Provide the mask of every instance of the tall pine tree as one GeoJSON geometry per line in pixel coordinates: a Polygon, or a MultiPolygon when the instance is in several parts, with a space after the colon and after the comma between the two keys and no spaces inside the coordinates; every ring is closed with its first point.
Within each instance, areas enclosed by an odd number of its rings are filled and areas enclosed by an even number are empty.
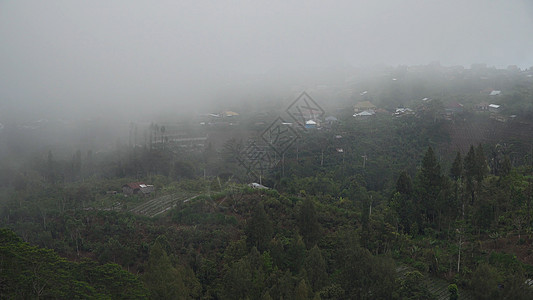
{"type": "Polygon", "coordinates": [[[414,222],[421,221],[417,220],[417,216],[416,212],[418,209],[413,201],[413,186],[411,178],[406,171],[402,171],[396,183],[396,192],[393,196],[391,200],[394,208],[398,215],[399,219],[399,223],[405,232],[408,232],[414,234],[419,228],[411,228],[414,222]]]}
{"type": "Polygon", "coordinates": [[[457,180],[461,178],[463,174],[463,163],[461,155],[462,154],[458,151],[455,158],[451,168],[450,171],[450,176],[455,180],[457,180]]]}
{"type": "Polygon", "coordinates": [[[303,202],[298,215],[297,220],[299,229],[302,236],[307,247],[310,248],[315,245],[319,238],[320,232],[319,225],[315,208],[314,203],[310,199],[306,198],[303,202]]]}
{"type": "Polygon", "coordinates": [[[474,178],[476,174],[476,155],[475,150],[473,145],[471,145],[469,150],[464,160],[464,171],[466,182],[466,188],[467,190],[470,194],[471,200],[471,204],[473,204],[475,199],[474,178]]]}
{"type": "Polygon", "coordinates": [[[146,270],[143,276],[143,280],[146,286],[149,290],[153,299],[184,299],[188,296],[183,279],[183,276],[172,264],[166,252],[158,241],[156,241],[150,250],[149,258],[146,270]]]}
{"type": "Polygon", "coordinates": [[[435,220],[439,208],[438,197],[442,187],[443,181],[440,165],[437,160],[434,151],[430,145],[424,156],[421,169],[419,173],[419,180],[420,204],[423,211],[426,216],[427,221],[431,222],[435,220]]]}
{"type": "Polygon", "coordinates": [[[255,208],[250,219],[247,224],[245,231],[247,236],[247,243],[249,247],[255,246],[259,251],[263,251],[267,250],[269,244],[272,237],[273,231],[273,227],[271,222],[268,216],[265,211],[262,203],[258,203],[255,208]]]}
{"type": "Polygon", "coordinates": [[[480,184],[486,176],[488,172],[488,167],[486,159],[483,148],[481,144],[479,144],[475,151],[475,178],[479,185],[480,184]]]}

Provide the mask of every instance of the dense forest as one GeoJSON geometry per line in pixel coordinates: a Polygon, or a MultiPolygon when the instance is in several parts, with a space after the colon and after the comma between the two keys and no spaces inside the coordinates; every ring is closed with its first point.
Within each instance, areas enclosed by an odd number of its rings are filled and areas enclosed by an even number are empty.
{"type": "Polygon", "coordinates": [[[52,149],[20,154],[15,163],[1,163],[0,224],[0,298],[13,299],[44,298],[155,299],[533,299],[533,154],[531,145],[533,104],[530,72],[488,69],[443,70],[427,65],[422,74],[402,67],[388,70],[388,75],[372,77],[350,85],[356,92],[345,99],[322,105],[336,119],[317,128],[298,129],[298,139],[283,154],[272,153],[269,167],[253,172],[243,166],[242,153],[248,148],[250,137],[259,137],[267,126],[258,121],[274,119],[286,104],[260,116],[252,112],[230,125],[195,121],[179,126],[188,136],[208,136],[203,147],[172,144],[169,125],[154,123],[141,129],[131,122],[129,142],[116,145],[113,151],[76,150],[66,155],[56,155],[52,149]],[[353,117],[353,106],[366,100],[376,105],[376,115],[363,119],[353,117]],[[135,181],[153,185],[154,192],[129,195],[122,188],[135,181]],[[478,103],[493,101],[503,106],[501,111],[480,110],[478,103]],[[485,91],[488,86],[502,88],[503,94],[496,97],[485,91]],[[411,108],[412,114],[395,115],[396,107],[411,108]],[[461,102],[461,110],[452,110],[454,102],[461,102]]]}

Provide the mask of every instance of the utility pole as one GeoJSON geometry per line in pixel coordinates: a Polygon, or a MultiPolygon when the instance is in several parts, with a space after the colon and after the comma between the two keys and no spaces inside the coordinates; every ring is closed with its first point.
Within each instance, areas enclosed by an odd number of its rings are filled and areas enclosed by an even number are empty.
{"type": "Polygon", "coordinates": [[[369,213],[369,217],[371,216],[372,210],[372,205],[373,199],[371,194],[370,197],[370,202],[369,213]]]}
{"type": "Polygon", "coordinates": [[[344,177],[345,165],[345,155],[343,150],[342,157],[342,174],[344,177]]]}
{"type": "Polygon", "coordinates": [[[286,176],[284,174],[284,152],[282,155],[282,177],[286,176]]]}
{"type": "Polygon", "coordinates": [[[457,271],[459,274],[460,270],[461,254],[461,248],[463,243],[462,238],[462,232],[458,229],[456,229],[456,231],[459,235],[458,248],[459,248],[457,264],[457,271]]]}
{"type": "Polygon", "coordinates": [[[363,162],[363,167],[364,169],[366,165],[367,155],[366,154],[361,157],[364,159],[363,162]]]}

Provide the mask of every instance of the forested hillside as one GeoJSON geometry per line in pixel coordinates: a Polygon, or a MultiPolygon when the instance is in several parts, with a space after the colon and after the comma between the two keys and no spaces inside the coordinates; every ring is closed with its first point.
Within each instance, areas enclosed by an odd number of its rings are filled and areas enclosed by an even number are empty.
{"type": "MultiPolygon", "coordinates": [[[[486,71],[492,83],[508,88],[508,96],[498,98],[506,110],[495,112],[476,108],[477,103],[492,98],[479,94],[486,79],[476,81],[468,71],[450,83],[448,74],[434,73],[435,79],[420,82],[420,75],[397,69],[391,74],[405,83],[383,83],[381,77],[353,86],[358,89],[375,88],[375,93],[357,93],[340,110],[330,112],[336,120],[297,132],[299,137],[284,153],[273,153],[265,169],[246,168],[242,155],[250,146],[248,137],[260,137],[265,127],[253,113],[228,125],[191,123],[183,127],[189,136],[176,138],[170,135],[171,125],[149,124],[143,143],[132,122],[128,143],[119,144],[111,151],[80,151],[64,156],[49,150],[21,156],[1,165],[0,222],[0,298],[13,299],[35,298],[264,299],[532,299],[533,268],[533,154],[531,150],[531,88],[523,86],[529,76],[513,86],[514,72],[486,71]],[[365,119],[354,117],[354,103],[375,101],[377,107],[375,115],[365,119]],[[452,111],[447,104],[459,100],[463,102],[462,110],[452,111]],[[412,107],[412,114],[398,115],[395,107],[412,107]]],[[[266,121],[276,113],[262,115],[266,121]]]]}

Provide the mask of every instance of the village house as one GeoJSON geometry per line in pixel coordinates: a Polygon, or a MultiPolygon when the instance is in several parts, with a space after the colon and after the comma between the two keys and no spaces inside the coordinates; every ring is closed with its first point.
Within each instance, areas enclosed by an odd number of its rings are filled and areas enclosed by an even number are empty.
{"type": "Polygon", "coordinates": [[[139,182],[135,183],[129,183],[122,186],[123,194],[126,195],[133,195],[138,194],[140,193],[145,195],[149,194],[154,191],[154,186],[152,185],[147,185],[143,183],[139,182]]]}
{"type": "Polygon", "coordinates": [[[354,105],[354,111],[356,114],[364,111],[368,111],[370,110],[375,111],[377,107],[369,101],[363,101],[354,105]]]}
{"type": "Polygon", "coordinates": [[[499,112],[501,105],[497,104],[489,104],[488,106],[488,110],[491,112],[495,113],[499,112]]]}
{"type": "Polygon", "coordinates": [[[393,114],[395,117],[399,117],[407,115],[414,115],[414,111],[412,109],[408,108],[398,108],[394,111],[396,112],[393,114]]]}
{"type": "Polygon", "coordinates": [[[475,110],[480,111],[487,111],[489,108],[489,103],[487,102],[482,102],[476,105],[475,106],[475,110]]]}
{"type": "Polygon", "coordinates": [[[307,129],[316,129],[317,127],[317,122],[313,120],[308,120],[307,122],[306,120],[305,127],[307,129]]]}
{"type": "Polygon", "coordinates": [[[251,182],[248,186],[254,189],[271,189],[261,184],[253,182],[252,184],[251,182]]]}
{"type": "Polygon", "coordinates": [[[463,112],[463,104],[462,104],[458,102],[454,101],[449,103],[448,103],[445,108],[445,113],[448,114],[452,114],[459,113],[463,112]]]}
{"type": "Polygon", "coordinates": [[[359,113],[354,114],[353,117],[358,118],[366,118],[364,119],[371,117],[376,115],[374,114],[376,114],[374,110],[365,110],[359,113]]]}

